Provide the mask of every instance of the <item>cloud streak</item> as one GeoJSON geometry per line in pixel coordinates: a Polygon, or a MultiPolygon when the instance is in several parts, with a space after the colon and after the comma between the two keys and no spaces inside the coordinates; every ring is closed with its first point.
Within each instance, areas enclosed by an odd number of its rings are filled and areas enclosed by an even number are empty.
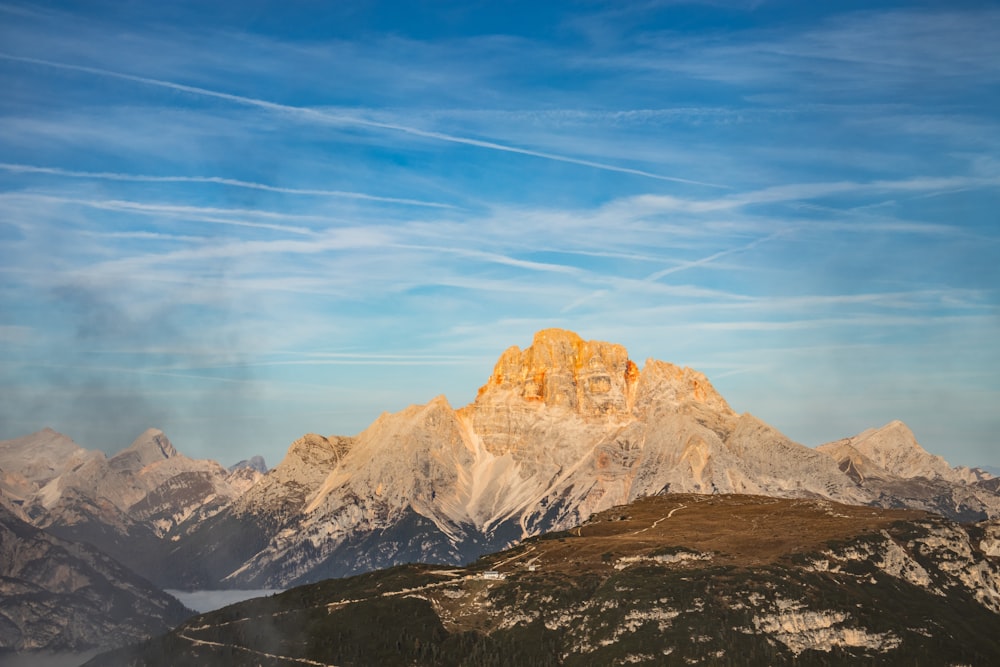
{"type": "Polygon", "coordinates": [[[727,188],[728,186],[679,177],[663,175],[647,171],[589,160],[502,144],[494,142],[422,129],[401,124],[378,121],[340,114],[335,114],[312,108],[300,107],[183,84],[103,69],[21,56],[0,52],[0,59],[31,64],[134,82],[217,99],[328,124],[347,125],[397,132],[422,138],[521,155],[664,181],[715,188],[727,188]]]}
{"type": "Polygon", "coordinates": [[[454,209],[454,205],[442,203],[402,198],[389,197],[346,191],[281,187],[223,177],[175,176],[158,176],[104,172],[91,172],[70,170],[59,168],[7,163],[0,163],[0,169],[14,173],[25,174],[41,174],[67,177],[132,182],[161,183],[194,183],[215,184],[284,194],[353,199],[363,201],[447,209],[454,209]]]}
{"type": "Polygon", "coordinates": [[[504,347],[528,344],[535,329],[555,325],[626,345],[635,359],[654,357],[706,369],[728,400],[807,441],[896,419],[968,435],[967,462],[993,447],[999,425],[992,403],[1000,373],[996,212],[1000,187],[997,63],[987,57],[1000,32],[999,11],[872,5],[857,13],[828,3],[734,11],[730,4],[650,3],[612,12],[587,5],[518,14],[499,24],[485,11],[417,24],[382,11],[377,22],[331,3],[311,9],[312,25],[288,23],[284,6],[251,25],[243,12],[178,8],[136,21],[130,8],[3,13],[0,66],[6,93],[0,99],[0,390],[0,426],[23,428],[48,410],[111,432],[121,396],[145,397],[129,424],[157,419],[186,453],[240,441],[276,460],[302,431],[355,433],[379,414],[444,393],[457,404],[472,397],[504,347]],[[972,407],[945,415],[939,397],[972,407]]]}

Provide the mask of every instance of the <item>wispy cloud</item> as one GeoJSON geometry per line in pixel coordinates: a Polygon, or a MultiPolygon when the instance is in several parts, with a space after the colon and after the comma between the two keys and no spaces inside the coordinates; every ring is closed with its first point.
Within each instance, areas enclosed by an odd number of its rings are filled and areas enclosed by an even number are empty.
{"type": "Polygon", "coordinates": [[[754,240],[745,245],[720,251],[699,259],[683,262],[675,266],[667,268],[649,275],[644,279],[647,281],[656,281],[666,276],[693,268],[708,265],[725,256],[750,250],[755,247],[777,236],[772,234],[771,236],[754,240]]]}
{"type": "Polygon", "coordinates": [[[0,200],[39,202],[80,206],[109,211],[119,211],[149,216],[173,217],[216,224],[263,229],[301,235],[313,235],[317,231],[307,227],[254,221],[241,218],[259,218],[279,220],[304,220],[329,223],[331,219],[325,216],[303,215],[292,213],[279,213],[253,209],[229,209],[119,200],[95,200],[26,193],[0,193],[0,200]]]}
{"type": "Polygon", "coordinates": [[[227,101],[238,104],[251,106],[274,112],[291,115],[311,121],[340,125],[350,125],[374,129],[392,131],[423,138],[572,164],[659,180],[718,188],[723,188],[727,186],[649,172],[643,170],[501,144],[495,142],[423,129],[395,123],[382,122],[358,117],[331,113],[316,109],[289,105],[167,81],[97,68],[21,56],[0,52],[0,59],[49,67],[124,80],[227,101]]]}
{"type": "MultiPolygon", "coordinates": [[[[129,9],[0,11],[4,94],[0,99],[0,349],[5,397],[0,424],[26,424],[57,402],[74,425],[118,407],[122,396],[145,397],[132,419],[182,429],[177,443],[268,442],[278,456],[303,429],[340,433],[365,427],[369,416],[443,393],[470,398],[504,347],[528,344],[535,329],[554,325],[627,345],[634,357],[703,365],[731,401],[777,424],[801,424],[802,438],[847,424],[830,406],[863,407],[865,419],[881,417],[889,393],[915,394],[918,383],[979,406],[962,420],[986,443],[999,426],[982,397],[995,394],[997,323],[996,202],[1000,186],[996,92],[998,12],[984,7],[871,6],[860,12],[816,2],[787,14],[781,5],[652,2],[550,9],[496,24],[477,11],[417,26],[384,12],[377,24],[332,2],[312,10],[317,23],[341,29],[302,40],[286,23],[177,9],[135,22],[129,9]],[[253,431],[232,432],[242,412],[254,415],[253,431]],[[858,386],[878,386],[865,403],[858,386]],[[977,396],[958,377],[975,377],[977,396]]],[[[940,414],[940,400],[923,396],[893,405],[891,418],[940,414]]]]}
{"type": "Polygon", "coordinates": [[[334,190],[310,189],[281,187],[222,177],[174,176],[157,176],[104,172],[90,172],[70,170],[58,168],[6,163],[0,163],[0,169],[15,173],[28,174],[42,174],[78,178],[133,182],[164,183],[196,183],[215,184],[285,194],[352,199],[374,202],[438,208],[456,208],[450,204],[409,199],[371,195],[363,193],[334,190]]]}

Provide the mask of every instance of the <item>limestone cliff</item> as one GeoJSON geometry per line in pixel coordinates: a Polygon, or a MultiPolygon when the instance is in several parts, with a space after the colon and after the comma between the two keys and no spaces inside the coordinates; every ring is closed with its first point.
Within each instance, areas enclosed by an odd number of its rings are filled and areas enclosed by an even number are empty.
{"type": "Polygon", "coordinates": [[[619,345],[595,341],[585,341],[573,332],[557,329],[548,329],[537,333],[530,347],[523,351],[516,346],[508,348],[501,356],[488,382],[479,391],[476,404],[481,405],[498,402],[507,402],[508,394],[527,402],[538,402],[550,407],[564,407],[585,418],[609,416],[620,417],[630,411],[639,374],[636,365],[629,359],[625,348],[619,345]]]}

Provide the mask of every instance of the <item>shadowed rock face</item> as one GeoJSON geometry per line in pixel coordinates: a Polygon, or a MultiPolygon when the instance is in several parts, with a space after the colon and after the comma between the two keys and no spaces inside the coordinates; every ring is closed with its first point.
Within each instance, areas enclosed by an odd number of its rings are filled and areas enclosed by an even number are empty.
{"type": "Polygon", "coordinates": [[[249,470],[257,472],[262,475],[268,472],[267,466],[263,457],[259,455],[255,455],[248,459],[242,460],[228,468],[231,473],[239,470],[249,470]]]}
{"type": "Polygon", "coordinates": [[[92,547],[59,539],[21,521],[0,507],[0,650],[77,650],[126,644],[163,632],[177,624],[192,613],[177,601],[92,547]]]}

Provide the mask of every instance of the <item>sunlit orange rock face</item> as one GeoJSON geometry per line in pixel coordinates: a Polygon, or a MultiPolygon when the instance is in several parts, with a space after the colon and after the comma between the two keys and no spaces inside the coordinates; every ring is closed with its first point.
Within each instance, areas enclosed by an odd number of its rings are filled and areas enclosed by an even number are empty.
{"type": "MultiPolygon", "coordinates": [[[[495,454],[522,451],[528,442],[545,438],[545,424],[558,419],[563,426],[558,430],[564,435],[570,423],[611,426],[644,419],[655,412],[712,412],[714,417],[733,415],[732,410],[701,373],[657,360],[648,360],[641,371],[622,345],[599,341],[587,341],[571,331],[553,328],[539,331],[528,348],[510,347],[502,354],[486,384],[480,387],[475,403],[459,411],[468,419],[488,450],[495,454]]],[[[548,450],[559,446],[561,438],[551,433],[548,450]]]]}
{"type": "Polygon", "coordinates": [[[547,329],[536,333],[531,346],[523,351],[516,346],[510,347],[502,354],[489,381],[480,389],[478,401],[498,391],[508,392],[527,401],[537,402],[554,407],[566,407],[586,417],[628,412],[639,374],[637,367],[628,357],[626,349],[620,345],[597,341],[585,341],[573,332],[557,329],[547,329]]]}

